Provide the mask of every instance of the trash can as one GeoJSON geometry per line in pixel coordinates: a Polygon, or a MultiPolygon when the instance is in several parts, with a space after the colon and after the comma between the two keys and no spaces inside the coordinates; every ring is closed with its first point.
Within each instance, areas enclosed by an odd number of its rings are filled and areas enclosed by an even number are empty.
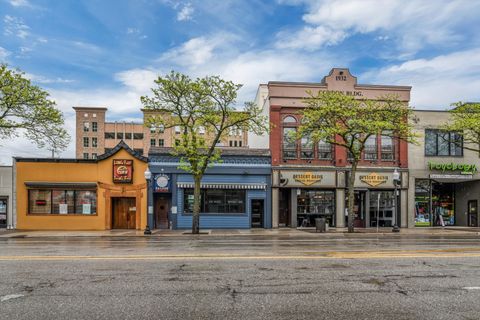
{"type": "Polygon", "coordinates": [[[315,218],[316,232],[322,232],[320,233],[326,232],[326,219],[324,218],[315,218]]]}

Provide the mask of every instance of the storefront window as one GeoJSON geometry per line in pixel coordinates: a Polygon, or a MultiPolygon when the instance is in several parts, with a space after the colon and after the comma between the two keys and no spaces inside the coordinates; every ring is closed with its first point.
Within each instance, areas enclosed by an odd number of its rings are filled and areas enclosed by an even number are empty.
{"type": "Polygon", "coordinates": [[[297,212],[298,226],[315,226],[315,220],[313,219],[321,217],[326,219],[330,226],[334,226],[335,204],[335,195],[334,191],[316,190],[301,189],[300,193],[297,197],[297,212]]]}
{"type": "MultiPolygon", "coordinates": [[[[215,189],[202,189],[200,195],[201,199],[200,210],[201,213],[218,214],[241,214],[245,213],[245,202],[246,194],[245,190],[215,189]]],[[[193,189],[184,189],[184,213],[193,213],[194,194],[193,189]]]]}
{"type": "Polygon", "coordinates": [[[378,220],[378,227],[390,227],[394,225],[394,208],[395,204],[394,199],[394,191],[371,191],[369,196],[370,226],[376,228],[378,220]]]}
{"type": "Polygon", "coordinates": [[[451,183],[442,183],[425,179],[417,179],[415,182],[415,226],[420,227],[431,226],[454,225],[455,223],[454,200],[455,185],[451,183]]]}
{"type": "Polygon", "coordinates": [[[33,189],[29,191],[29,214],[96,214],[96,191],[92,190],[39,190],[33,189]]]}

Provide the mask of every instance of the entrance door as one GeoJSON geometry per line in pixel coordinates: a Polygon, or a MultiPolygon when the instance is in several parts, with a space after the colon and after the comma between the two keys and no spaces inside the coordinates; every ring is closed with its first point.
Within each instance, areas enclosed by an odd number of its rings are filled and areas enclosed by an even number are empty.
{"type": "Polygon", "coordinates": [[[169,198],[168,198],[164,196],[160,196],[162,197],[157,197],[155,201],[155,222],[156,228],[161,229],[168,229],[169,227],[168,215],[169,207],[169,202],[170,204],[169,198]]]}
{"type": "Polygon", "coordinates": [[[251,202],[251,227],[254,228],[263,228],[264,212],[264,200],[262,199],[252,199],[251,202]]]}
{"type": "Polygon", "coordinates": [[[0,227],[6,227],[7,225],[7,212],[8,198],[0,198],[0,227]]]}
{"type": "Polygon", "coordinates": [[[289,225],[290,209],[290,195],[291,189],[280,189],[280,193],[279,214],[279,227],[285,227],[289,225]]]}
{"type": "Polygon", "coordinates": [[[354,227],[358,227],[363,228],[365,227],[365,205],[366,191],[355,191],[354,194],[354,213],[355,217],[354,222],[354,227]]]}
{"type": "Polygon", "coordinates": [[[472,200],[468,201],[468,226],[473,227],[477,227],[478,225],[478,204],[477,200],[472,200]]]}
{"type": "Polygon", "coordinates": [[[112,198],[112,229],[136,229],[136,198],[112,198]]]}

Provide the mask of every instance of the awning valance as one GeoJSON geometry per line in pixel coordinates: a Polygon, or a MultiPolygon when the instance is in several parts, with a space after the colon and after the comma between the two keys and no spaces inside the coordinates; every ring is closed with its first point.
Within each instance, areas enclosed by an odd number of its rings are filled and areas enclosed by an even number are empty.
{"type": "MultiPolygon", "coordinates": [[[[266,184],[262,183],[201,183],[201,188],[204,189],[258,189],[265,190],[266,188],[266,184]]],[[[176,184],[180,188],[194,188],[194,183],[184,183],[180,182],[176,184]]]]}
{"type": "Polygon", "coordinates": [[[25,182],[25,185],[30,188],[51,189],[49,188],[58,189],[96,189],[97,187],[97,183],[95,182],[25,182]]]}

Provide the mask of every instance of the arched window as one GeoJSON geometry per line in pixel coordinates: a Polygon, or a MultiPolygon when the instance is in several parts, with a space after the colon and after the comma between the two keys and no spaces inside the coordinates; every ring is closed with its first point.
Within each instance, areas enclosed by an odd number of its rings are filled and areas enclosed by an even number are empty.
{"type": "Polygon", "coordinates": [[[297,120],[292,116],[287,116],[283,119],[283,123],[286,124],[296,124],[297,122],[297,120]]]}

